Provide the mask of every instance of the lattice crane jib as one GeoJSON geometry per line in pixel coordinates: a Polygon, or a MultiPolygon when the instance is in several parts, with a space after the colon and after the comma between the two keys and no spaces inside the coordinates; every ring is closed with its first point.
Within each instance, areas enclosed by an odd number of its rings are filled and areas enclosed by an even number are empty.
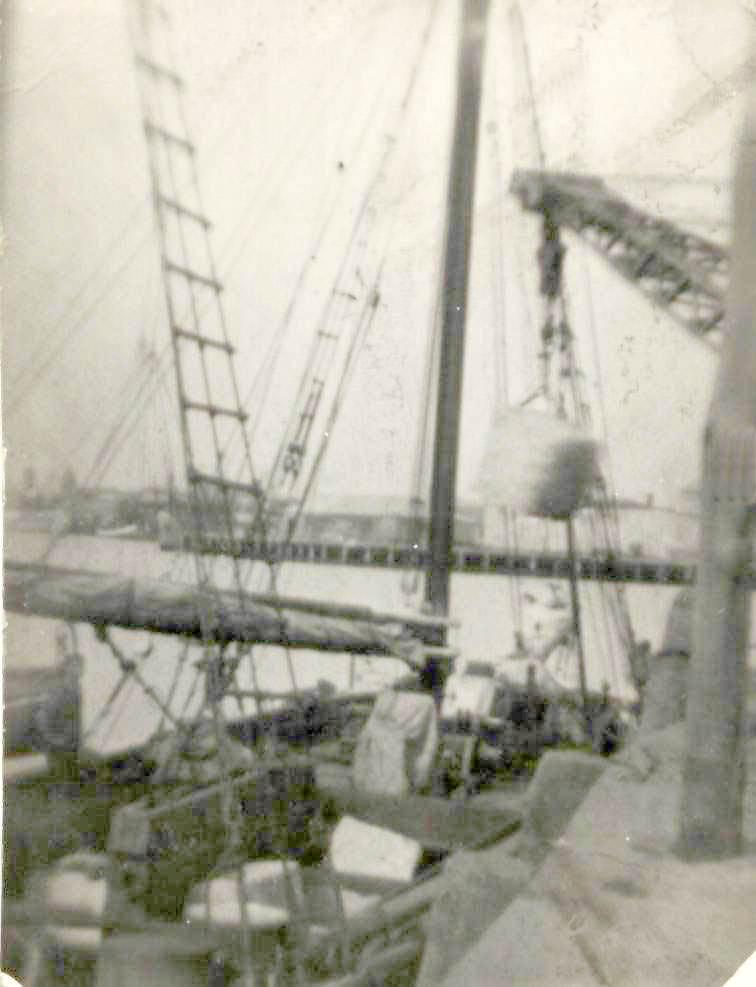
{"type": "Polygon", "coordinates": [[[709,239],[684,230],[671,222],[648,213],[631,204],[596,177],[544,171],[516,171],[510,189],[526,210],[538,213],[556,229],[566,229],[576,234],[610,263],[615,270],[696,337],[712,345],[718,345],[724,310],[724,295],[729,269],[728,253],[722,246],[709,239]]]}
{"type": "MultiPolygon", "coordinates": [[[[725,248],[711,240],[685,230],[670,221],[648,213],[627,201],[598,177],[540,170],[514,172],[510,189],[525,209],[541,216],[544,234],[540,258],[542,270],[541,292],[555,304],[562,267],[561,231],[566,230],[578,236],[609,263],[622,277],[667,313],[696,338],[713,347],[719,345],[725,308],[725,291],[729,273],[729,256],[725,248]]],[[[608,529],[616,528],[610,512],[602,511],[602,522],[608,529]]],[[[629,621],[621,620],[629,630],[629,621]]]]}
{"type": "MultiPolygon", "coordinates": [[[[541,395],[558,415],[589,433],[593,432],[592,412],[569,314],[569,306],[563,278],[566,249],[561,233],[559,218],[549,207],[549,196],[538,181],[543,172],[537,172],[526,193],[541,204],[541,241],[537,256],[540,274],[539,290],[543,301],[544,314],[541,332],[541,395]]],[[[633,680],[635,641],[629,610],[622,586],[606,587],[600,607],[606,635],[601,647],[607,664],[607,681],[611,687],[620,688],[622,675],[615,650],[615,643],[620,644],[621,661],[633,680]],[[619,636],[619,641],[615,642],[612,627],[619,636]]],[[[614,555],[620,546],[619,520],[605,477],[597,470],[591,494],[591,512],[586,517],[590,530],[590,543],[614,555]]],[[[578,532],[574,519],[569,519],[566,525],[567,551],[572,564],[571,589],[574,629],[584,701],[588,693],[582,635],[581,600],[578,584],[577,556],[580,550],[578,532]]]]}

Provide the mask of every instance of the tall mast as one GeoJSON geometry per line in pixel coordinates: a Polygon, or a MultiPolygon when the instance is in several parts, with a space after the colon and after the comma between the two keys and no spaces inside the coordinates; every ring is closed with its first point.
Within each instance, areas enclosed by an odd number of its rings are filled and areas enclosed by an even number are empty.
{"type": "Polygon", "coordinates": [[[446,615],[449,607],[450,557],[453,548],[459,435],[472,225],[482,81],[482,67],[489,0],[463,0],[462,18],[458,58],[456,108],[447,199],[447,212],[442,299],[442,334],[439,372],[431,497],[430,543],[431,563],[426,586],[426,598],[435,614],[446,615]]]}

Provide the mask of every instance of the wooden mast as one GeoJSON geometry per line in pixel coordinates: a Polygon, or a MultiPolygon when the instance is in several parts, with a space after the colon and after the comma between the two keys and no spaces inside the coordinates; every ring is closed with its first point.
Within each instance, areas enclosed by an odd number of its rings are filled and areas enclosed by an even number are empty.
{"type": "Polygon", "coordinates": [[[756,484],[756,93],[752,94],[738,156],[734,185],[732,258],[720,367],[704,435],[702,486],[701,555],[697,578],[687,713],[687,750],[684,768],[679,850],[686,857],[723,857],[741,850],[745,771],[744,726],[751,597],[743,575],[750,558],[756,484]]]}
{"type": "Polygon", "coordinates": [[[454,531],[459,433],[472,226],[485,34],[489,0],[463,0],[457,74],[456,108],[446,209],[447,213],[442,299],[442,329],[431,496],[430,544],[431,564],[426,583],[426,599],[433,613],[444,616],[448,613],[451,564],[450,558],[454,542],[454,531]]]}

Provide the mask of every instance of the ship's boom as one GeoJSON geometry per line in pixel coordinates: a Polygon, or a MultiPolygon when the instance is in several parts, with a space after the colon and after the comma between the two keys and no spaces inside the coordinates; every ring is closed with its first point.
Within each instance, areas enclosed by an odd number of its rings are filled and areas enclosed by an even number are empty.
{"type": "Polygon", "coordinates": [[[209,608],[212,639],[216,643],[235,642],[276,645],[294,648],[400,657],[414,665],[423,665],[425,649],[440,644],[446,622],[427,618],[373,612],[368,608],[350,608],[319,602],[244,594],[242,599],[237,591],[218,591],[205,600],[197,586],[146,579],[125,578],[112,574],[21,563],[5,562],[5,609],[21,614],[176,635],[202,640],[201,618],[209,608]]]}

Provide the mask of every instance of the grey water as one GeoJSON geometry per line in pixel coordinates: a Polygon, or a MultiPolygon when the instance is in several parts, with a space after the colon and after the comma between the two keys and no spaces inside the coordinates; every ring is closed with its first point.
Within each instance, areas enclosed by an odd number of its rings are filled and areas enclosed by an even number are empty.
{"type": "MultiPolygon", "coordinates": [[[[163,714],[136,682],[128,682],[112,704],[107,703],[122,674],[108,645],[98,640],[91,628],[80,624],[75,631],[77,649],[83,657],[83,728],[87,744],[98,751],[113,751],[144,740],[157,728],[163,714]]],[[[450,643],[459,651],[462,663],[471,660],[503,661],[514,649],[514,625],[509,577],[465,574],[452,576],[450,643]]],[[[291,666],[281,648],[260,647],[253,650],[256,680],[247,667],[241,685],[274,691],[313,688],[319,680],[329,680],[339,691],[372,689],[393,680],[408,670],[398,659],[341,656],[307,651],[293,652],[291,666]]],[[[419,607],[423,582],[397,572],[358,568],[291,564],[281,570],[278,591],[328,601],[370,606],[381,611],[405,611],[419,607]]],[[[55,543],[47,558],[49,564],[131,577],[193,583],[194,563],[190,556],[162,551],[157,543],[95,536],[68,536],[55,543]]],[[[111,638],[126,656],[140,659],[140,672],[160,696],[168,696],[177,677],[171,710],[190,715],[201,701],[201,687],[192,692],[200,650],[194,645],[187,652],[180,639],[115,628],[111,638]]],[[[56,639],[64,626],[58,621],[7,613],[4,652],[7,666],[23,667],[53,665],[61,657],[56,639]]],[[[658,586],[629,586],[627,599],[637,639],[648,639],[653,649],[659,647],[668,608],[677,590],[658,586]]],[[[585,631],[589,687],[599,689],[607,676],[601,661],[606,646],[590,614],[599,587],[585,585],[581,591],[586,617],[585,631]]],[[[50,546],[48,534],[7,530],[5,534],[4,557],[18,562],[41,559],[50,546]]],[[[544,580],[525,579],[521,588],[525,597],[542,598],[548,588],[544,580]]],[[[230,563],[219,559],[214,570],[218,586],[233,585],[230,563]]],[[[240,712],[235,702],[228,701],[227,713],[240,712]]],[[[262,572],[255,587],[263,589],[262,572]]],[[[254,711],[247,700],[243,712],[254,711]]]]}

